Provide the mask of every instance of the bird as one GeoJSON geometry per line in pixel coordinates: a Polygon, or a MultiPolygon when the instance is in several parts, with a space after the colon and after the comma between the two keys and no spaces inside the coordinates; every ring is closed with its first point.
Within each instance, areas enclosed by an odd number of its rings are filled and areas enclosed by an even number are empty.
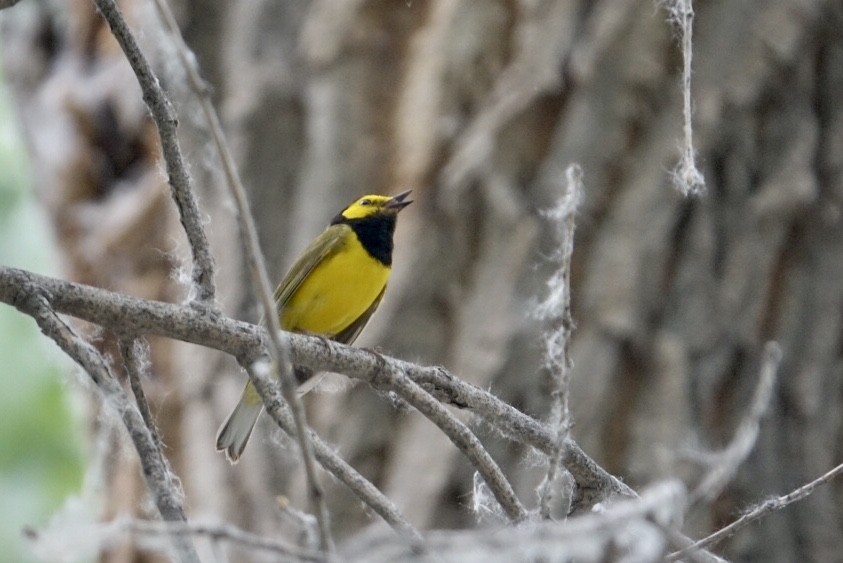
{"type": "MultiPolygon", "coordinates": [[[[300,254],[275,290],[274,297],[281,328],[287,331],[320,336],[340,343],[351,344],[361,332],[383,299],[392,266],[393,239],[398,213],[413,201],[408,199],[411,189],[394,196],[366,195],[357,199],[337,214],[323,232],[300,254]]],[[[251,382],[247,382],[238,402],[218,431],[216,445],[217,451],[224,451],[232,465],[240,459],[263,408],[263,403],[251,382]]],[[[312,371],[298,367],[294,370],[300,393],[315,381],[312,371]]]]}

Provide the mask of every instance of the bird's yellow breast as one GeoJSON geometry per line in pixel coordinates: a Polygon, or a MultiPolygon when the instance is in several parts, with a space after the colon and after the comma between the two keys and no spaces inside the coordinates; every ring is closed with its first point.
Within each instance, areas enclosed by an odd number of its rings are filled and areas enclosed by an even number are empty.
{"type": "Polygon", "coordinates": [[[388,280],[390,268],[368,254],[354,234],[350,232],[341,249],[324,259],[306,278],[288,301],[281,314],[281,326],[286,330],[316,334],[331,337],[346,329],[368,309],[383,290],[388,280]]]}

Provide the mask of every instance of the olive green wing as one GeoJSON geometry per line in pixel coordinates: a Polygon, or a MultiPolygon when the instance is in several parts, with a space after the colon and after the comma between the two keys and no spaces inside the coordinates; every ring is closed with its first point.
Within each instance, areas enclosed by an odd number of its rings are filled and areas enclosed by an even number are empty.
{"type": "Polygon", "coordinates": [[[346,328],[331,339],[344,344],[351,344],[357,337],[366,325],[373,314],[379,305],[384,295],[386,288],[386,284],[381,292],[366,311],[346,328]]]}
{"type": "Polygon", "coordinates": [[[275,291],[274,298],[279,313],[311,272],[323,261],[340,250],[345,244],[348,236],[352,234],[351,228],[346,225],[338,224],[329,227],[315,239],[311,243],[300,255],[291,267],[275,291]]]}

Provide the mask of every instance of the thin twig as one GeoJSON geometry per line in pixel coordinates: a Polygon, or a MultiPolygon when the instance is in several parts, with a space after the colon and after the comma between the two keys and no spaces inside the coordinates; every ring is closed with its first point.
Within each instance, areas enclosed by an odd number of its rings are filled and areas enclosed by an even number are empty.
{"type": "Polygon", "coordinates": [[[148,362],[148,344],[142,338],[121,338],[119,344],[120,351],[137,407],[157,447],[162,451],[163,444],[148,403],[146,399],[141,380],[145,370],[145,366],[148,362]]]}
{"type": "MultiPolygon", "coordinates": [[[[102,395],[104,405],[118,413],[136,448],[145,480],[162,518],[167,521],[186,522],[186,517],[182,505],[183,491],[146,425],[141,415],[128,398],[100,353],[80,337],[51,309],[47,300],[36,292],[32,292],[28,297],[17,302],[15,306],[35,319],[43,333],[54,341],[60,348],[86,371],[102,395]]],[[[193,543],[184,538],[173,542],[181,560],[190,563],[199,561],[193,543]]]]}
{"type": "MultiPolygon", "coordinates": [[[[547,473],[540,488],[539,515],[545,519],[551,519],[551,505],[554,489],[557,484],[564,442],[570,438],[571,420],[569,405],[569,390],[572,362],[569,353],[570,340],[574,325],[571,309],[570,282],[576,212],[582,193],[582,169],[575,164],[568,167],[566,171],[565,192],[555,206],[546,214],[556,228],[556,249],[552,258],[557,268],[548,282],[548,297],[539,305],[537,316],[547,324],[545,339],[545,366],[552,382],[551,398],[552,404],[549,424],[556,434],[557,452],[549,456],[547,473]]],[[[570,506],[571,501],[570,494],[565,503],[570,506]]]]}
{"type": "MultiPolygon", "coordinates": [[[[654,521],[657,526],[659,526],[672,549],[683,549],[691,545],[693,541],[682,533],[674,526],[667,526],[654,521]]],[[[684,557],[692,563],[728,563],[725,559],[706,551],[700,550],[689,550],[684,557]]]]}
{"type": "Polygon", "coordinates": [[[327,552],[332,552],[334,547],[330,532],[329,517],[323,489],[317,477],[312,446],[309,441],[303,405],[296,391],[297,386],[287,348],[279,336],[281,328],[264,258],[259,245],[257,232],[244,189],[228,146],[219,119],[208,94],[209,89],[199,74],[195,64],[195,58],[184,41],[175,19],[166,0],[156,0],[156,5],[167,29],[175,44],[177,53],[205,115],[216,147],[220,155],[228,186],[237,208],[237,218],[240,235],[246,252],[246,260],[256,292],[262,305],[264,322],[268,325],[270,338],[269,347],[280,378],[283,395],[290,405],[296,425],[296,436],[301,449],[308,486],[308,495],[319,525],[321,548],[327,552]]]}
{"type": "Polygon", "coordinates": [[[759,379],[750,408],[745,417],[740,424],[730,444],[715,456],[715,461],[709,471],[703,478],[690,496],[691,504],[701,501],[709,501],[715,498],[732,479],[738,468],[752,451],[759,433],[761,419],[768,409],[781,359],[781,348],[774,342],[768,342],[764,349],[759,379]]]}
{"type": "MultiPolygon", "coordinates": [[[[142,549],[158,551],[166,548],[166,544],[159,546],[149,540],[161,538],[170,542],[174,540],[187,541],[191,538],[207,538],[214,547],[225,543],[258,553],[264,556],[271,555],[273,562],[280,561],[291,563],[310,562],[326,562],[325,556],[319,551],[301,548],[284,541],[251,533],[225,522],[177,522],[144,520],[128,517],[123,517],[105,522],[83,522],[77,533],[84,534],[86,547],[92,544],[101,550],[127,535],[136,536],[142,549]]],[[[49,528],[43,530],[27,527],[23,532],[30,541],[60,546],[61,538],[51,540],[50,535],[55,532],[49,528]]],[[[81,554],[70,552],[65,545],[62,558],[56,553],[39,553],[40,559],[52,561],[71,561],[79,559],[81,554]]],[[[216,559],[222,561],[228,560],[223,557],[216,559]]]]}
{"type": "MultiPolygon", "coordinates": [[[[35,291],[43,293],[56,311],[74,316],[110,329],[138,334],[151,334],[181,340],[226,352],[248,365],[264,354],[261,327],[220,315],[210,317],[191,307],[136,298],[85,285],[52,278],[19,269],[0,266],[0,301],[12,304],[35,291]]],[[[543,424],[504,402],[485,390],[460,380],[441,367],[426,367],[307,335],[283,333],[283,337],[290,347],[291,359],[295,365],[340,373],[359,380],[370,381],[374,373],[386,364],[397,373],[405,375],[445,403],[474,412],[512,439],[527,444],[549,455],[558,450],[553,433],[543,424]]],[[[637,496],[634,491],[604,470],[584,453],[573,440],[568,440],[565,445],[562,461],[574,477],[579,487],[594,493],[593,501],[598,502],[612,495],[637,496]]]]}
{"type": "Polygon", "coordinates": [[[691,551],[706,549],[732,536],[746,526],[795,502],[805,499],[819,487],[839,476],[843,475],[843,462],[816,479],[800,487],[785,495],[764,501],[732,523],[710,535],[679,551],[670,554],[665,560],[674,561],[683,558],[691,551]]]}
{"type": "Polygon", "coordinates": [[[320,562],[326,560],[320,552],[301,548],[279,540],[250,533],[227,523],[191,522],[165,522],[131,519],[121,521],[118,521],[118,527],[139,535],[148,536],[200,536],[207,537],[214,541],[224,541],[234,545],[254,551],[261,552],[284,558],[283,560],[320,562]]]}
{"type": "Polygon", "coordinates": [[[439,427],[452,442],[459,448],[481,475],[498,502],[512,521],[517,523],[526,520],[527,513],[515,494],[510,484],[497,464],[478,439],[468,427],[444,408],[438,401],[413,381],[385,363],[382,369],[377,371],[371,383],[376,386],[387,386],[439,427]]]}
{"type": "Polygon", "coordinates": [[[173,107],[146,59],[114,0],[93,0],[125,54],[136,76],[143,94],[143,99],[149,109],[158,130],[172,194],[180,215],[180,219],[188,239],[193,258],[192,278],[194,286],[196,302],[207,307],[213,307],[215,297],[214,262],[204,229],[197,201],[191,188],[192,181],[184,162],[177,134],[178,121],[173,107]]]}

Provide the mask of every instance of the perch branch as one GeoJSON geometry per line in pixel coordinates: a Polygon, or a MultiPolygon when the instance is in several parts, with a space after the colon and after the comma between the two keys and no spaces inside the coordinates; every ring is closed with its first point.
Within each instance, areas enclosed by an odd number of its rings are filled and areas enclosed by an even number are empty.
{"type": "MultiPolygon", "coordinates": [[[[181,340],[219,350],[235,356],[245,366],[265,356],[261,327],[182,305],[176,305],[131,297],[84,285],[51,278],[14,268],[0,266],[0,301],[16,306],[32,295],[43,296],[55,310],[119,332],[135,334],[151,334],[181,340]]],[[[373,382],[373,375],[386,368],[396,374],[396,379],[407,377],[445,403],[474,412],[515,440],[528,444],[548,455],[553,455],[558,449],[553,432],[544,425],[480,388],[461,381],[440,367],[425,367],[316,337],[289,333],[280,333],[289,346],[293,363],[305,367],[342,373],[388,391],[394,391],[387,382],[373,382]]],[[[414,540],[414,549],[421,550],[421,536],[409,525],[386,497],[329,448],[314,433],[310,435],[318,461],[394,527],[414,540]]],[[[584,497],[581,503],[590,506],[616,495],[638,498],[633,490],[603,469],[585,454],[574,441],[565,441],[562,460],[577,482],[584,497]]],[[[294,423],[286,405],[273,385],[267,408],[270,415],[288,433],[293,433],[294,423]]]]}
{"type": "MultiPolygon", "coordinates": [[[[35,290],[42,292],[56,311],[74,316],[116,331],[137,334],[152,334],[185,341],[226,352],[248,365],[263,354],[261,327],[219,315],[212,315],[188,306],[170,304],[131,297],[84,285],[55,279],[14,268],[0,267],[0,301],[13,304],[35,290]]],[[[356,379],[367,381],[385,364],[391,369],[410,378],[443,402],[474,412],[515,440],[526,443],[549,455],[558,450],[553,433],[546,426],[482,389],[459,380],[442,368],[421,366],[311,336],[281,333],[290,346],[291,360],[295,365],[345,374],[356,379]]],[[[634,491],[597,465],[571,440],[566,440],[562,460],[581,488],[591,493],[594,504],[613,495],[636,496],[634,491]]]]}

